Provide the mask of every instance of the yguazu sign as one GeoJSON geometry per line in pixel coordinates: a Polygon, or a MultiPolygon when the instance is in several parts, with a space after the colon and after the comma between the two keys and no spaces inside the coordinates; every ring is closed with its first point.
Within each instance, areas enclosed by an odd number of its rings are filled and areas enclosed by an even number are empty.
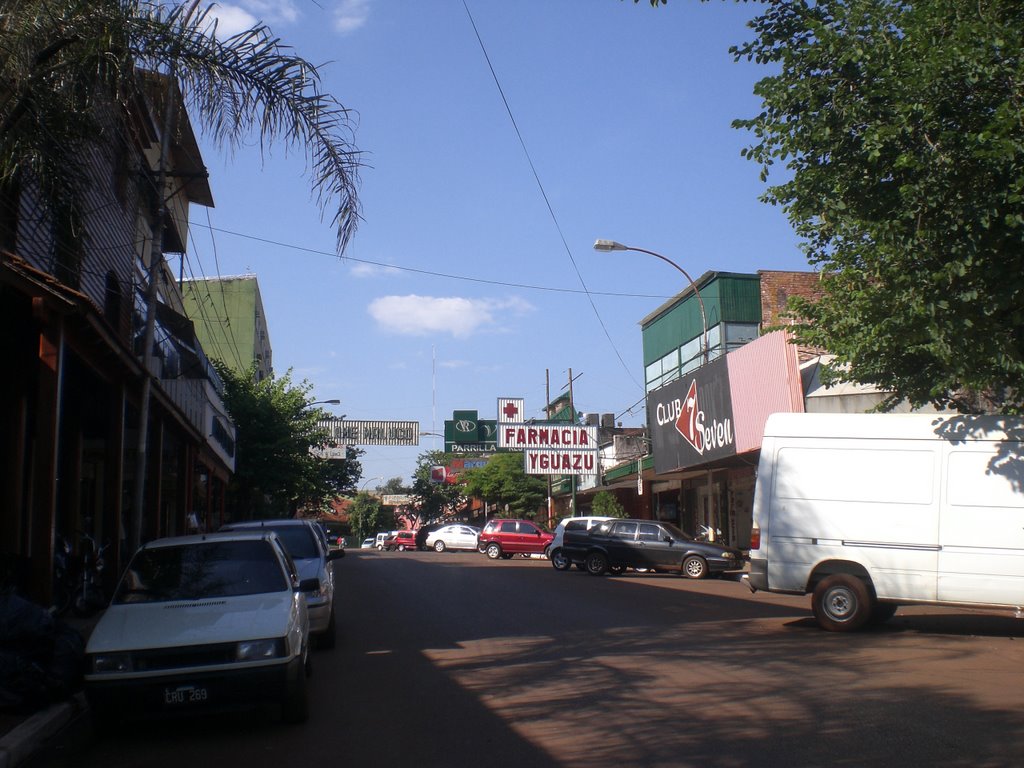
{"type": "Polygon", "coordinates": [[[524,471],[528,474],[588,475],[596,474],[598,470],[597,464],[598,452],[593,450],[529,450],[524,450],[524,471]]]}

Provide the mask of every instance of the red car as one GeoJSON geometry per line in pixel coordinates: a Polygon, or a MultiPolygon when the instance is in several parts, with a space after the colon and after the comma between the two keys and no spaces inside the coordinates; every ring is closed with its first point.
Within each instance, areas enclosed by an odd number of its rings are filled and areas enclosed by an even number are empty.
{"type": "Polygon", "coordinates": [[[384,549],[388,551],[396,550],[401,551],[410,550],[415,551],[417,548],[414,531],[400,531],[384,541],[384,549]]]}
{"type": "Polygon", "coordinates": [[[492,559],[509,559],[515,554],[543,554],[553,538],[553,534],[545,530],[535,523],[524,519],[493,519],[486,524],[480,535],[478,549],[492,559]]]}

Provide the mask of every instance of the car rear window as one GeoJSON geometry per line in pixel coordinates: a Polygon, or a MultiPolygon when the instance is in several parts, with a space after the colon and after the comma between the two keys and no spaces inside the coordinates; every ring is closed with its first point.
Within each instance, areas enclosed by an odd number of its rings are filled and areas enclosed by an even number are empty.
{"type": "Polygon", "coordinates": [[[318,558],[320,555],[312,529],[305,525],[276,526],[264,526],[268,530],[272,530],[279,536],[292,558],[297,559],[305,559],[318,558]]]}
{"type": "Polygon", "coordinates": [[[269,542],[260,540],[246,541],[206,542],[187,545],[163,547],[142,550],[133,558],[113,598],[114,604],[206,599],[285,591],[289,587],[280,563],[269,542]]]}

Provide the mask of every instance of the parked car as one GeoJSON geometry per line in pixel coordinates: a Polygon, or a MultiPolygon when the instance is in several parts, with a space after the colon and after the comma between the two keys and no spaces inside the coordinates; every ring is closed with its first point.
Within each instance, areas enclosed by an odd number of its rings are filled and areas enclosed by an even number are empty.
{"type": "Polygon", "coordinates": [[[280,705],[285,721],[300,722],[307,720],[306,678],[309,672],[309,625],[305,593],[315,587],[315,578],[300,582],[299,569],[274,532],[249,530],[161,539],[145,544],[132,558],[105,612],[91,633],[86,650],[85,692],[94,718],[102,727],[126,716],[216,710],[268,701],[280,705]]]}
{"type": "MultiPolygon", "coordinates": [[[[567,570],[574,564],[573,560],[566,555],[562,548],[563,539],[566,531],[588,531],[597,523],[614,519],[606,516],[584,516],[582,517],[568,517],[561,520],[556,527],[553,533],[553,539],[549,545],[546,553],[553,567],[557,570],[567,570]]],[[[583,560],[575,562],[579,567],[583,567],[583,560]]]]}
{"type": "Polygon", "coordinates": [[[508,559],[517,554],[527,555],[544,553],[554,536],[532,521],[523,519],[494,519],[487,522],[479,536],[478,549],[486,554],[491,559],[503,558],[508,559]]]}
{"type": "Polygon", "coordinates": [[[446,525],[445,523],[434,522],[422,525],[416,530],[416,546],[417,550],[428,550],[427,539],[430,534],[446,525]]]}
{"type": "Polygon", "coordinates": [[[588,531],[567,531],[564,537],[562,548],[568,558],[583,560],[587,571],[596,576],[629,567],[642,568],[660,572],[676,572],[694,580],[743,567],[744,558],[740,550],[722,545],[697,541],[672,524],[647,520],[625,519],[600,523],[588,531]]]}
{"type": "Polygon", "coordinates": [[[387,551],[398,550],[396,551],[416,550],[415,531],[407,530],[409,531],[397,531],[389,538],[384,541],[384,549],[387,551]]]}
{"type": "Polygon", "coordinates": [[[360,546],[360,549],[370,549],[374,548],[375,544],[375,537],[370,537],[363,540],[360,546]]]}
{"type": "Polygon", "coordinates": [[[428,549],[433,549],[438,552],[443,552],[448,549],[454,549],[475,550],[478,545],[478,540],[481,530],[476,527],[463,524],[449,524],[429,533],[426,539],[425,544],[428,549]]]}
{"type": "Polygon", "coordinates": [[[268,530],[277,533],[299,569],[302,580],[316,579],[318,583],[306,592],[310,630],[320,648],[333,648],[335,644],[334,577],[333,561],[344,556],[344,549],[331,549],[325,545],[320,526],[312,521],[295,519],[277,519],[271,520],[238,522],[222,526],[221,531],[268,530]]]}
{"type": "Polygon", "coordinates": [[[375,539],[375,548],[379,551],[383,551],[385,548],[385,542],[396,534],[398,531],[392,531],[390,532],[381,532],[376,534],[375,539]]]}

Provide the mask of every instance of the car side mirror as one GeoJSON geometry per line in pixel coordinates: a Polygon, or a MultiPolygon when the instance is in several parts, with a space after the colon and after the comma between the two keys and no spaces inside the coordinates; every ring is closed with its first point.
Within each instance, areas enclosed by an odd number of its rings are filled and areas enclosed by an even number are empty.
{"type": "Polygon", "coordinates": [[[333,560],[345,557],[346,553],[344,549],[337,549],[333,550],[329,550],[327,558],[329,560],[333,560]]]}
{"type": "Polygon", "coordinates": [[[319,578],[309,578],[301,581],[298,588],[299,591],[306,592],[319,591],[321,587],[319,578]]]}
{"type": "Polygon", "coordinates": [[[670,544],[674,544],[674,539],[670,536],[666,536],[665,538],[664,536],[664,541],[670,544]]]}

